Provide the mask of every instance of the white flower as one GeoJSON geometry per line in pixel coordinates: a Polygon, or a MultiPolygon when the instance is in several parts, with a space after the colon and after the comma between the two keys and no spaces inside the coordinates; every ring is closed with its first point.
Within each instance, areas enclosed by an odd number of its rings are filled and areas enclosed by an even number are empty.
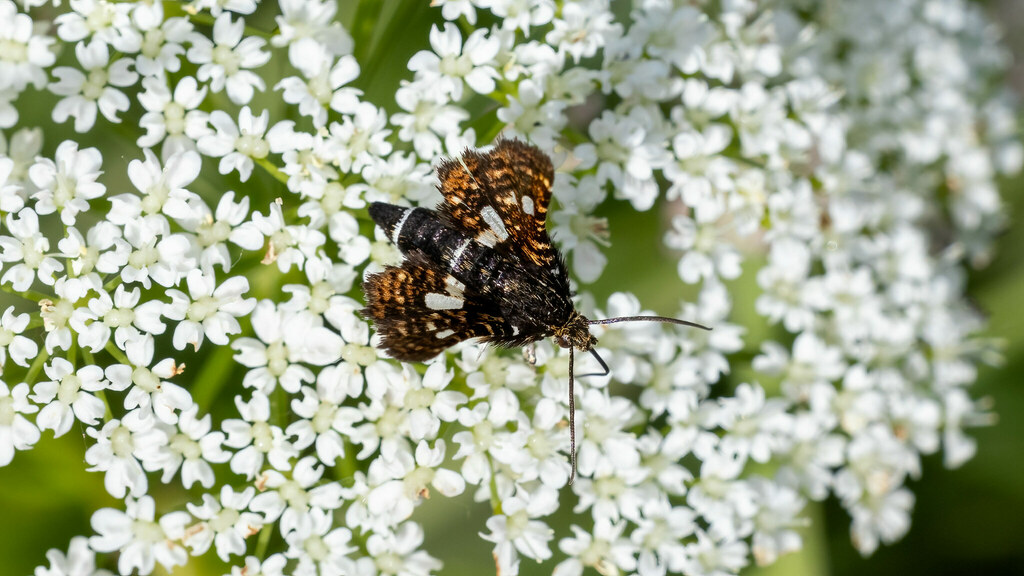
{"type": "Polygon", "coordinates": [[[467,39],[464,46],[458,27],[446,22],[442,31],[433,25],[430,34],[430,41],[433,51],[420,51],[409,60],[409,69],[416,74],[417,81],[430,88],[439,99],[449,95],[454,100],[462,100],[463,81],[474,91],[481,94],[488,94],[495,90],[495,80],[499,75],[492,65],[500,48],[500,42],[495,35],[488,36],[488,31],[483,29],[475,30],[467,39]]]}
{"type": "Polygon", "coordinates": [[[289,460],[298,455],[298,451],[289,443],[280,427],[267,423],[271,415],[269,398],[256,390],[249,402],[243,402],[240,397],[235,396],[235,403],[242,419],[230,419],[222,421],[222,429],[229,435],[223,444],[236,450],[230,461],[231,470],[250,479],[254,479],[262,468],[265,457],[273,467],[279,470],[291,470],[289,460]]]}
{"type": "Polygon", "coordinates": [[[302,449],[314,444],[319,461],[332,466],[337,459],[346,455],[345,438],[350,438],[354,433],[354,425],[363,420],[363,415],[357,408],[341,405],[346,398],[358,398],[362,391],[363,381],[358,366],[343,362],[321,369],[316,380],[316,389],[306,386],[302,387],[302,398],[293,399],[291,405],[294,413],[302,417],[288,427],[287,432],[296,437],[295,446],[302,449]]]}
{"type": "Polygon", "coordinates": [[[607,218],[593,216],[593,210],[606,196],[602,188],[593,176],[585,176],[577,182],[571,182],[561,176],[556,182],[554,195],[559,199],[560,208],[551,212],[550,219],[553,224],[551,235],[559,240],[562,248],[571,262],[574,275],[582,282],[588,283],[597,280],[607,264],[607,258],[600,249],[610,246],[607,218]]]}
{"type": "Polygon", "coordinates": [[[797,517],[805,503],[796,491],[756,477],[752,482],[752,486],[757,494],[760,511],[755,517],[755,531],[752,540],[751,552],[758,565],[769,565],[774,563],[781,555],[799,550],[802,546],[802,539],[797,529],[809,523],[797,517]]]}
{"type": "Polygon", "coordinates": [[[90,37],[94,44],[111,45],[118,51],[124,53],[133,53],[139,50],[140,37],[139,32],[132,25],[129,15],[132,6],[103,0],[70,0],[71,11],[58,16],[54,21],[58,25],[57,34],[65,42],[78,42],[90,37]]]}
{"type": "Polygon", "coordinates": [[[555,3],[551,0],[540,0],[528,2],[521,0],[486,0],[479,3],[484,7],[489,8],[493,14],[501,19],[502,29],[506,31],[522,30],[524,34],[529,35],[531,26],[543,26],[551,21],[555,11],[555,3]]]}
{"type": "Polygon", "coordinates": [[[718,448],[727,456],[745,460],[749,458],[759,463],[767,463],[774,452],[786,449],[785,431],[790,429],[791,421],[786,412],[789,403],[779,398],[766,399],[765,390],[758,385],[743,383],[736,388],[735,396],[719,399],[719,408],[705,422],[706,426],[717,426],[725,431],[718,448]]]}
{"type": "Polygon", "coordinates": [[[767,342],[763,345],[766,355],[756,357],[753,365],[757,370],[774,375],[781,374],[783,378],[783,385],[787,395],[796,400],[807,398],[810,389],[819,384],[828,384],[840,378],[846,370],[846,365],[839,350],[829,346],[813,333],[805,332],[797,337],[793,345],[792,359],[783,347],[773,342],[767,342]]]}
{"type": "Polygon", "coordinates": [[[465,480],[457,473],[440,467],[444,460],[446,448],[444,439],[437,439],[432,448],[426,440],[421,440],[416,446],[414,453],[400,449],[391,454],[383,454],[370,464],[369,479],[373,487],[366,499],[367,509],[386,526],[402,522],[410,516],[418,502],[429,495],[429,486],[433,486],[442,495],[453,498],[465,490],[465,480]]]}
{"type": "Polygon", "coordinates": [[[294,265],[301,269],[306,259],[315,257],[319,248],[327,240],[322,233],[305,226],[287,224],[280,205],[276,203],[269,205],[268,214],[254,213],[251,221],[241,225],[239,229],[244,236],[248,245],[255,245],[255,236],[259,235],[267,238],[267,249],[262,262],[266,264],[276,262],[280,271],[286,272],[294,265]]]}
{"type": "Polygon", "coordinates": [[[86,433],[97,441],[85,451],[85,460],[91,467],[87,470],[105,472],[104,483],[107,492],[116,498],[124,498],[126,494],[136,497],[144,495],[148,490],[148,482],[143,466],[152,466],[159,463],[164,457],[162,451],[168,440],[164,432],[158,429],[151,414],[137,409],[125,415],[123,419],[113,419],[105,422],[101,429],[88,428],[86,433]]]}
{"type": "Polygon", "coordinates": [[[78,303],[84,304],[83,300],[90,290],[94,290],[98,292],[101,288],[99,279],[94,273],[80,278],[72,278],[64,276],[57,279],[53,286],[53,291],[57,298],[54,300],[44,299],[39,302],[40,314],[43,320],[43,326],[46,336],[44,343],[47,352],[51,354],[56,349],[68,350],[72,344],[72,332],[69,325],[69,321],[73,314],[78,303]]]}
{"type": "Polygon", "coordinates": [[[541,486],[530,493],[520,486],[514,494],[503,498],[501,502],[503,514],[490,517],[486,524],[489,532],[480,536],[496,544],[493,553],[497,565],[502,573],[516,573],[518,566],[518,554],[540,561],[550,558],[552,554],[548,544],[554,535],[553,531],[545,522],[536,519],[553,514],[558,508],[557,491],[552,488],[541,486]]]}
{"type": "Polygon", "coordinates": [[[338,482],[322,482],[325,468],[319,465],[313,457],[304,457],[296,462],[290,471],[291,477],[287,477],[274,470],[264,470],[255,481],[261,491],[251,502],[250,509],[263,515],[266,522],[280,521],[280,531],[285,534],[297,529],[299,520],[313,510],[329,511],[339,509],[345,500],[342,488],[338,482]]]}
{"type": "Polygon", "coordinates": [[[27,14],[20,13],[14,1],[2,0],[0,4],[0,44],[4,44],[4,50],[0,52],[0,91],[11,89],[16,93],[23,91],[30,83],[36,90],[40,90],[47,84],[47,77],[44,69],[54,64],[56,56],[51,47],[54,42],[54,38],[42,34],[34,30],[32,17],[27,14]]]}
{"type": "Polygon", "coordinates": [[[575,152],[587,166],[597,163],[597,178],[599,184],[611,183],[616,197],[629,200],[637,210],[647,210],[652,206],[658,193],[657,185],[653,180],[653,170],[664,166],[669,156],[654,131],[655,127],[646,108],[634,107],[628,115],[620,115],[607,111],[589,125],[589,134],[594,143],[582,144],[576,147],[575,152]]]}
{"type": "Polygon", "coordinates": [[[240,14],[251,14],[256,10],[258,0],[194,0],[192,3],[197,10],[203,10],[208,9],[213,16],[221,16],[226,10],[240,14]]]}
{"type": "Polygon", "coordinates": [[[630,539],[639,550],[637,561],[637,574],[663,575],[670,571],[674,573],[681,572],[683,563],[686,558],[685,539],[693,534],[697,527],[695,520],[696,514],[691,510],[683,506],[673,506],[665,499],[652,499],[645,501],[642,510],[642,517],[636,520],[638,526],[630,535],[630,539]]]}
{"type": "Polygon", "coordinates": [[[517,420],[515,433],[508,435],[497,435],[490,453],[494,459],[509,466],[520,482],[528,482],[539,478],[546,487],[558,489],[566,485],[570,472],[570,467],[565,455],[569,448],[568,437],[557,424],[565,420],[565,411],[557,402],[548,398],[543,398],[537,403],[532,420],[520,413],[517,420]]]}
{"type": "Polygon", "coordinates": [[[408,410],[409,436],[412,441],[436,437],[442,421],[450,422],[455,420],[459,406],[467,401],[466,396],[460,392],[445,389],[455,374],[451,371],[446,371],[443,363],[435,363],[428,367],[422,379],[406,390],[401,404],[408,410]]]}
{"type": "Polygon", "coordinates": [[[562,6],[561,14],[552,21],[553,27],[545,36],[546,42],[557,48],[560,53],[568,54],[576,64],[583,58],[593,57],[608,40],[621,34],[621,25],[614,22],[614,15],[605,4],[597,2],[569,2],[562,6]]]}
{"type": "Polygon", "coordinates": [[[172,425],[176,423],[178,418],[177,412],[182,412],[191,408],[193,404],[191,396],[187,390],[167,380],[178,375],[183,368],[175,363],[174,359],[166,358],[149,367],[153,360],[155,344],[152,335],[146,334],[126,342],[125,350],[130,364],[115,364],[107,367],[105,371],[115,390],[129,390],[124,400],[125,409],[130,410],[138,409],[145,413],[151,413],[161,422],[172,425]]]}
{"type": "Polygon", "coordinates": [[[350,543],[352,535],[348,528],[341,527],[332,529],[332,519],[330,515],[318,509],[313,509],[309,514],[302,517],[296,527],[284,536],[288,546],[284,556],[299,560],[292,574],[296,576],[342,576],[352,573],[352,562],[347,555],[357,550],[350,543]]]}
{"type": "Polygon", "coordinates": [[[152,300],[140,303],[141,291],[136,287],[129,290],[120,284],[115,290],[113,297],[104,290],[96,297],[89,300],[87,308],[77,308],[72,315],[69,323],[79,335],[79,345],[90,348],[94,354],[105,347],[113,330],[114,340],[118,348],[125,349],[128,340],[136,340],[146,335],[158,335],[163,333],[166,327],[160,319],[164,306],[163,302],[152,300]]]}
{"type": "Polygon", "coordinates": [[[187,489],[197,482],[205,488],[211,488],[216,480],[211,464],[226,463],[231,455],[222,448],[225,438],[224,432],[211,431],[211,417],[208,413],[199,419],[197,405],[193,404],[181,411],[176,425],[179,431],[170,438],[167,457],[162,463],[162,482],[168,483],[180,467],[182,485],[187,489]]]}
{"type": "Polygon", "coordinates": [[[0,236],[0,261],[15,264],[6,270],[0,279],[1,283],[9,283],[15,291],[24,292],[30,288],[36,277],[45,284],[52,286],[55,282],[55,273],[63,271],[63,264],[47,254],[50,248],[49,241],[40,231],[37,212],[25,207],[17,215],[17,219],[10,213],[6,220],[8,231],[15,236],[0,236]]]}
{"type": "Polygon", "coordinates": [[[189,527],[183,540],[183,544],[191,549],[193,555],[200,555],[206,552],[212,544],[216,545],[217,556],[229,563],[231,555],[243,555],[246,550],[245,539],[258,533],[263,525],[262,516],[246,510],[255,494],[255,489],[250,486],[239,492],[235,492],[228,484],[221,488],[219,500],[210,494],[202,494],[202,505],[187,504],[188,511],[200,522],[189,527]]]}
{"type": "Polygon", "coordinates": [[[108,273],[120,270],[120,276],[123,281],[130,283],[140,283],[147,290],[153,281],[162,286],[167,287],[176,285],[188,270],[194,270],[195,258],[190,255],[191,247],[188,237],[181,234],[171,234],[167,218],[156,214],[127,221],[124,230],[124,240],[116,240],[117,250],[101,256],[96,269],[108,273]],[[110,256],[109,260],[104,262],[104,256],[110,256]]]}
{"type": "Polygon", "coordinates": [[[571,557],[554,568],[553,576],[581,576],[585,565],[602,572],[616,573],[620,571],[631,572],[636,569],[635,550],[632,542],[622,537],[622,533],[626,526],[624,522],[612,523],[599,519],[595,524],[592,534],[576,526],[571,526],[575,537],[562,539],[559,543],[559,548],[571,557]]]}
{"type": "Polygon", "coordinates": [[[174,199],[179,201],[190,196],[187,186],[195,181],[201,169],[201,157],[193,151],[185,151],[169,155],[163,166],[150,149],[144,149],[145,160],[136,159],[129,162],[127,172],[133,186],[138,190],[139,194],[121,194],[111,197],[111,210],[106,217],[109,221],[121,226],[144,215],[160,214],[167,202],[174,199]]]}
{"type": "Polygon", "coordinates": [[[0,156],[0,210],[10,213],[19,211],[24,206],[25,200],[25,195],[22,188],[12,176],[16,165],[12,159],[0,156]]]}
{"type": "Polygon", "coordinates": [[[323,45],[310,39],[302,39],[292,44],[289,52],[293,65],[300,70],[305,78],[289,77],[282,80],[275,86],[275,90],[282,90],[283,101],[297,106],[300,114],[311,117],[316,128],[327,126],[328,109],[345,114],[354,113],[362,91],[345,85],[357,78],[360,70],[355,58],[350,55],[343,56],[335,62],[323,45]]]}
{"type": "Polygon", "coordinates": [[[12,460],[16,450],[28,450],[40,439],[40,432],[36,425],[28,420],[25,415],[37,412],[39,408],[29,402],[28,395],[30,391],[28,384],[22,383],[9,387],[5,382],[0,382],[0,466],[7,466],[12,460]]]}
{"type": "Polygon", "coordinates": [[[127,254],[117,253],[124,245],[116,242],[122,238],[122,231],[115,224],[103,219],[88,230],[85,237],[76,227],[66,228],[67,235],[58,241],[57,245],[61,255],[70,262],[70,274],[77,277],[86,276],[96,271],[113,273],[126,262],[127,254]]]}
{"type": "Polygon", "coordinates": [[[59,145],[52,161],[48,158],[40,158],[29,170],[29,177],[38,190],[31,197],[36,200],[35,211],[41,216],[59,211],[63,223],[70,226],[75,224],[78,214],[89,209],[89,201],[100,197],[105,193],[106,187],[97,180],[101,174],[102,156],[96,148],[78,149],[78,143],[68,140],[59,145]]]}
{"type": "Polygon", "coordinates": [[[145,77],[142,82],[144,90],[138,97],[140,103],[146,111],[139,120],[139,127],[146,129],[146,134],[139,136],[136,142],[140,147],[153,147],[163,142],[162,156],[165,161],[172,155],[179,152],[196,149],[196,140],[210,132],[207,125],[208,113],[197,109],[206,96],[206,86],[200,87],[192,76],[186,76],[176,84],[172,93],[164,77],[145,77]]]}
{"type": "Polygon", "coordinates": [[[910,514],[915,501],[914,495],[908,489],[902,488],[894,491],[872,496],[864,502],[849,508],[853,517],[851,528],[851,538],[854,544],[861,553],[866,555],[874,552],[880,543],[892,543],[903,537],[910,528],[910,514]]]}
{"type": "Polygon", "coordinates": [[[387,574],[415,576],[427,576],[440,570],[443,566],[441,562],[420,549],[424,540],[424,531],[417,523],[407,522],[400,525],[395,531],[371,534],[367,541],[366,548],[370,556],[377,560],[383,574],[387,574]]]}
{"type": "Polygon", "coordinates": [[[760,270],[757,277],[758,283],[764,290],[755,303],[758,312],[773,322],[781,321],[787,331],[797,332],[810,328],[814,321],[815,284],[805,282],[810,272],[811,258],[810,251],[804,243],[791,239],[780,239],[773,243],[769,255],[769,264],[760,270]]]}
{"type": "Polygon", "coordinates": [[[189,38],[194,28],[187,18],[180,17],[165,18],[162,4],[155,3],[150,5],[137,5],[132,14],[132,20],[142,37],[138,55],[135,60],[136,70],[145,77],[159,76],[165,72],[177,72],[181,66],[180,57],[186,53],[183,45],[189,38]]]}
{"type": "MultiPolygon", "coordinates": [[[[35,191],[28,175],[29,170],[42,150],[43,142],[43,131],[39,128],[21,128],[8,137],[0,133],[0,155],[5,157],[12,162],[10,172],[6,175],[7,183],[22,186],[20,193],[23,201],[31,191],[35,191]]],[[[6,211],[14,211],[14,207],[10,210],[0,209],[6,211]]]]}
{"type": "Polygon", "coordinates": [[[396,202],[403,197],[422,206],[434,206],[440,198],[440,194],[432,183],[429,165],[417,162],[415,155],[395,151],[384,160],[379,159],[371,162],[362,172],[367,184],[364,196],[367,201],[375,200],[396,202]]]}
{"type": "Polygon", "coordinates": [[[218,169],[221,174],[227,174],[233,171],[237,171],[242,182],[249,180],[255,161],[266,159],[271,149],[264,137],[269,121],[269,112],[265,110],[258,116],[254,116],[247,105],[240,110],[237,127],[229,115],[217,109],[209,115],[209,124],[215,128],[215,133],[203,135],[199,139],[197,145],[199,151],[208,156],[221,158],[218,169]]]}
{"type": "Polygon", "coordinates": [[[300,362],[324,367],[340,360],[343,343],[337,334],[323,327],[321,318],[308,312],[276,309],[272,301],[264,300],[256,304],[251,316],[253,329],[259,339],[239,338],[231,345],[237,352],[235,359],[243,365],[252,368],[243,379],[243,385],[270,395],[278,383],[289,393],[296,393],[303,382],[311,382],[314,378],[313,373],[300,362]]]}
{"type": "Polygon", "coordinates": [[[458,132],[460,125],[468,119],[468,113],[461,108],[446,104],[447,100],[425,89],[423,84],[415,82],[400,86],[395,94],[395,101],[404,112],[396,113],[391,116],[390,122],[399,128],[397,135],[403,142],[412,142],[416,155],[424,159],[434,159],[443,151],[442,140],[450,135],[458,132]]]}
{"type": "Polygon", "coordinates": [[[29,358],[34,359],[38,351],[38,347],[35,341],[23,335],[30,322],[28,314],[15,314],[14,306],[8,306],[0,317],[0,376],[3,372],[3,367],[6,363],[8,358],[18,365],[27,367],[29,358]]]}
{"type": "Polygon", "coordinates": [[[94,365],[83,366],[75,372],[73,365],[65,359],[57,357],[44,365],[44,373],[52,380],[39,382],[34,385],[32,400],[39,404],[45,404],[36,418],[36,423],[41,430],[53,430],[55,438],[61,436],[70,430],[75,420],[79,421],[88,426],[95,426],[106,410],[104,403],[92,393],[104,390],[108,384],[101,367],[94,365]]]}
{"type": "Polygon", "coordinates": [[[76,56],[86,73],[70,67],[56,67],[53,74],[59,78],[57,82],[50,84],[49,88],[53,93],[63,97],[53,109],[52,115],[54,122],[63,123],[70,117],[75,117],[74,130],[81,133],[89,131],[95,124],[97,109],[110,122],[119,123],[118,113],[128,110],[131,100],[119,89],[134,85],[139,75],[130,69],[133,61],[129,58],[122,58],[110,64],[107,44],[99,41],[94,41],[88,44],[80,43],[76,45],[76,56]]]}
{"type": "Polygon", "coordinates": [[[186,279],[189,295],[174,289],[166,291],[173,301],[165,307],[164,316],[179,321],[174,333],[173,344],[176,349],[182,350],[190,343],[197,351],[206,336],[212,343],[218,345],[227,345],[229,334],[236,334],[242,330],[236,318],[246,315],[252,311],[257,301],[253,298],[246,299],[241,296],[250,289],[246,277],[234,276],[217,285],[214,272],[210,269],[205,270],[193,269],[187,274],[186,279]]]}
{"type": "Polygon", "coordinates": [[[50,567],[38,566],[34,572],[35,576],[111,576],[108,571],[97,568],[95,552],[89,548],[89,539],[83,536],[76,536],[71,539],[66,555],[58,549],[51,549],[47,551],[46,557],[50,564],[50,567]]]}
{"type": "MultiPolygon", "coordinates": [[[[293,44],[304,38],[314,39],[327,48],[332,55],[339,56],[351,53],[353,48],[353,41],[350,35],[336,19],[337,5],[334,0],[280,0],[278,4],[282,14],[274,18],[278,26],[278,33],[272,37],[271,43],[277,47],[293,44]]],[[[294,59],[289,52],[289,59],[294,59]]]]}
{"type": "Polygon", "coordinates": [[[232,566],[230,576],[249,576],[258,574],[264,576],[287,576],[285,571],[288,560],[282,553],[275,553],[262,560],[254,556],[246,556],[244,566],[232,566]]]}
{"type": "Polygon", "coordinates": [[[333,164],[342,172],[359,171],[369,165],[376,159],[381,159],[391,153],[393,147],[387,138],[391,131],[386,129],[387,117],[383,110],[367,102],[359,102],[356,106],[353,114],[344,116],[341,122],[331,122],[329,137],[325,140],[323,154],[331,159],[333,164]]]}
{"type": "Polygon", "coordinates": [[[748,546],[744,542],[733,539],[722,539],[714,538],[702,530],[697,530],[697,543],[686,544],[686,556],[681,565],[681,572],[698,576],[721,576],[727,574],[736,574],[739,570],[747,565],[748,546]]]}
{"type": "Polygon", "coordinates": [[[157,562],[169,572],[174,566],[185,565],[188,555],[184,547],[178,543],[185,534],[185,528],[190,516],[185,511],[170,512],[156,519],[154,499],[148,495],[138,499],[128,498],[125,502],[125,511],[108,508],[99,509],[92,515],[91,524],[97,535],[89,539],[90,547],[100,553],[119,552],[118,570],[122,575],[136,572],[142,575],[151,574],[157,562]]]}
{"type": "Polygon", "coordinates": [[[248,104],[252,98],[255,88],[263,92],[265,85],[262,78],[250,69],[262,67],[270,58],[271,54],[262,50],[266,43],[264,39],[253,37],[243,37],[245,22],[243,18],[232,21],[230,13],[220,13],[214,24],[212,41],[202,34],[192,33],[189,39],[192,45],[187,52],[187,60],[199,66],[196,76],[200,82],[209,82],[211,92],[218,93],[226,88],[228,96],[233,103],[240,105],[248,104]]]}

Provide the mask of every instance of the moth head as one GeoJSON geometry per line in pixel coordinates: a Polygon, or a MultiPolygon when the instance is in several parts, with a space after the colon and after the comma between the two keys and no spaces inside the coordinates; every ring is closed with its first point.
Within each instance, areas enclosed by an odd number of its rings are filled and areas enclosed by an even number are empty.
{"type": "Polygon", "coordinates": [[[562,348],[574,348],[580,350],[588,350],[593,348],[598,342],[597,338],[592,335],[589,330],[590,321],[576,312],[571,319],[564,326],[555,328],[553,336],[555,343],[562,348]]]}

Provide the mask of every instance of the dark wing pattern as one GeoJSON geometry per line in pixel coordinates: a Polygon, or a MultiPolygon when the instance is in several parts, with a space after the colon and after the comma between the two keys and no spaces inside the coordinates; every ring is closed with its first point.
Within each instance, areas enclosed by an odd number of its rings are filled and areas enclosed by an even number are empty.
{"type": "Polygon", "coordinates": [[[545,228],[545,224],[554,172],[550,159],[539,149],[519,140],[498,140],[490,152],[484,154],[468,149],[461,158],[446,160],[437,169],[441,191],[446,201],[437,209],[449,222],[465,230],[479,242],[505,252],[520,254],[526,261],[541,267],[547,267],[558,258],[545,228]]]}
{"type": "Polygon", "coordinates": [[[372,318],[382,338],[381,347],[393,357],[403,361],[424,361],[437,355],[450,346],[472,337],[481,337],[486,340],[510,338],[514,330],[500,315],[500,309],[481,295],[467,292],[464,285],[418,251],[411,251],[401,266],[389,266],[382,272],[369,275],[363,285],[368,305],[362,312],[364,317],[372,318]]]}

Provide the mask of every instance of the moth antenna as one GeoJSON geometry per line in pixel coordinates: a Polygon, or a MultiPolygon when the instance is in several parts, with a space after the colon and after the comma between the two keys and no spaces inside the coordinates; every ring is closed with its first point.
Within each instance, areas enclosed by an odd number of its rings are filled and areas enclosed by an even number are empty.
{"type": "Polygon", "coordinates": [[[573,374],[574,360],[574,355],[573,348],[569,347],[569,406],[570,416],[569,420],[570,436],[570,460],[571,470],[568,485],[572,485],[574,481],[576,473],[576,465],[575,412],[574,389],[574,378],[573,374]]]}
{"type": "Polygon", "coordinates": [[[581,377],[600,376],[606,376],[610,374],[610,369],[606,363],[603,359],[594,348],[589,348],[587,351],[597,360],[601,367],[604,372],[602,373],[589,373],[581,375],[581,377]]]}
{"type": "Polygon", "coordinates": [[[622,317],[617,317],[595,320],[588,320],[588,324],[593,325],[603,325],[623,322],[644,321],[668,323],[692,327],[710,331],[712,328],[693,322],[672,318],[657,316],[626,316],[622,317]]]}

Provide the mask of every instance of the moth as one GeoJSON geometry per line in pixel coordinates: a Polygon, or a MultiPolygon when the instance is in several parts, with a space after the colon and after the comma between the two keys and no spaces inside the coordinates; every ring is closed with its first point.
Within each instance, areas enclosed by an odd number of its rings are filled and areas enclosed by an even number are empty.
{"type": "Polygon", "coordinates": [[[467,149],[461,158],[442,161],[436,170],[443,202],[435,209],[405,207],[377,202],[370,204],[369,215],[405,257],[401,264],[367,276],[363,285],[366,301],[362,316],[372,319],[381,338],[381,346],[391,357],[404,361],[426,361],[458,342],[473,338],[502,347],[519,347],[550,337],[560,347],[569,349],[570,485],[575,477],[574,351],[588,352],[599,362],[605,376],[611,371],[595,349],[598,342],[588,327],[630,321],[663,322],[708,329],[693,322],[657,316],[635,316],[590,320],[576,310],[565,261],[546,232],[546,217],[555,173],[550,158],[536,147],[515,139],[499,139],[489,152],[467,149]]]}

